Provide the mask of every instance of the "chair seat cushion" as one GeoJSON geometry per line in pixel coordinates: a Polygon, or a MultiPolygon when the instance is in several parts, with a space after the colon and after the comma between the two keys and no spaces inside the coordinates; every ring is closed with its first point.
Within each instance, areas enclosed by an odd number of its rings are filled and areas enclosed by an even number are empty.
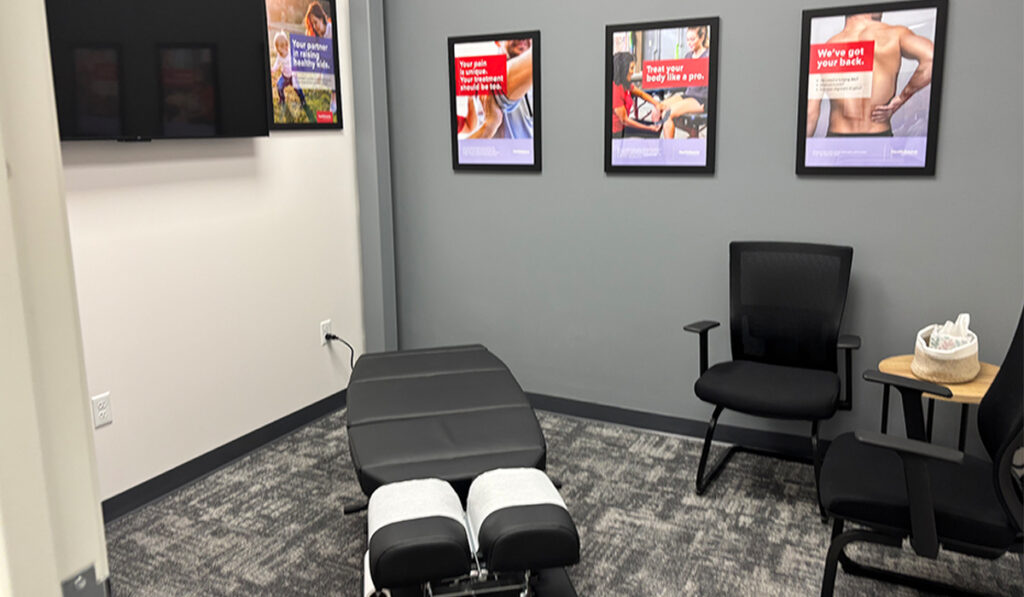
{"type": "Polygon", "coordinates": [[[738,360],[718,364],[708,369],[695,383],[695,393],[701,400],[733,410],[765,417],[812,420],[826,419],[834,415],[837,409],[840,386],[839,377],[833,372],[738,360]]]}
{"type": "Polygon", "coordinates": [[[464,497],[472,480],[482,472],[502,467],[545,467],[546,446],[539,423],[523,391],[505,364],[483,346],[473,345],[363,355],[356,364],[349,383],[347,421],[350,451],[361,488],[368,496],[381,485],[412,479],[432,477],[450,482],[460,496],[464,497]]]}
{"type": "MultiPolygon", "coordinates": [[[[830,514],[869,525],[874,524],[910,531],[910,517],[902,461],[895,451],[862,444],[849,432],[832,441],[825,456],[820,475],[820,490],[823,505],[830,514]]],[[[995,492],[991,464],[966,454],[961,465],[940,461],[929,461],[929,471],[935,511],[937,531],[940,539],[1000,549],[1004,549],[1014,543],[1016,535],[995,492]]]]}

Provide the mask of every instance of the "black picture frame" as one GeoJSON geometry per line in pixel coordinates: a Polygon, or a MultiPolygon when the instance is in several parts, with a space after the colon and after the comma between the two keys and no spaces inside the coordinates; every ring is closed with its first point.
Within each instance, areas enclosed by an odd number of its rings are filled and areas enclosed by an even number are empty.
{"type": "Polygon", "coordinates": [[[330,0],[329,9],[325,9],[330,16],[331,38],[333,48],[334,70],[334,90],[337,107],[337,122],[325,123],[279,123],[275,122],[274,105],[275,82],[271,78],[273,64],[270,58],[270,52],[273,51],[274,45],[269,35],[270,18],[265,7],[264,10],[268,33],[267,38],[266,54],[268,58],[266,72],[269,85],[267,89],[267,100],[268,122],[270,130],[343,130],[343,120],[342,97],[340,83],[340,68],[337,42],[338,38],[336,4],[336,0],[330,0]]]}
{"type": "Polygon", "coordinates": [[[542,126],[541,53],[540,30],[532,30],[491,34],[448,37],[448,67],[450,111],[450,136],[452,163],[453,171],[521,171],[540,172],[542,168],[542,126]],[[481,42],[490,42],[514,39],[530,39],[532,50],[533,85],[532,89],[533,143],[533,164],[497,163],[461,163],[459,159],[458,118],[456,96],[456,67],[455,46],[459,44],[481,42]]]}
{"type": "Polygon", "coordinates": [[[606,26],[605,37],[605,57],[604,168],[605,173],[656,173],[713,174],[715,170],[718,107],[718,70],[721,33],[721,21],[719,17],[692,18],[610,25],[606,26]],[[613,157],[612,107],[613,101],[613,37],[618,32],[645,31],[698,27],[705,26],[709,29],[708,63],[708,96],[704,108],[706,119],[705,129],[706,133],[705,161],[704,165],[616,165],[612,163],[613,157]]]}
{"type": "MultiPolygon", "coordinates": [[[[797,175],[886,176],[935,176],[944,59],[948,13],[948,0],[911,0],[806,10],[802,14],[802,26],[796,152],[796,171],[797,175]],[[877,166],[812,166],[807,164],[808,116],[811,43],[812,24],[815,19],[875,12],[887,13],[923,9],[932,9],[936,10],[931,79],[929,86],[928,119],[925,147],[925,160],[922,166],[877,166]]],[[[895,88],[893,98],[902,91],[895,88]]]]}

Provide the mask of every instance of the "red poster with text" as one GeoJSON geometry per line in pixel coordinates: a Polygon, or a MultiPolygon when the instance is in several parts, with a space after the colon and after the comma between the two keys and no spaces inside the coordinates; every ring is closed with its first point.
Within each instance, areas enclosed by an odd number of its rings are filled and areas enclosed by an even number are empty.
{"type": "Polygon", "coordinates": [[[503,55],[485,55],[483,56],[462,57],[455,59],[456,96],[465,96],[487,95],[496,92],[506,94],[507,86],[507,57],[503,55]]]}
{"type": "Polygon", "coordinates": [[[858,41],[817,44],[811,44],[808,80],[808,99],[817,100],[826,97],[833,99],[871,98],[873,86],[874,41],[858,41]]]}
{"type": "Polygon", "coordinates": [[[660,60],[654,61],[650,60],[643,63],[643,89],[675,88],[708,86],[709,82],[709,60],[705,58],[692,58],[688,59],[660,60]]]}
{"type": "Polygon", "coordinates": [[[868,71],[873,70],[874,41],[862,41],[860,42],[851,42],[812,44],[810,48],[811,54],[809,69],[810,74],[844,73],[868,71]]]}

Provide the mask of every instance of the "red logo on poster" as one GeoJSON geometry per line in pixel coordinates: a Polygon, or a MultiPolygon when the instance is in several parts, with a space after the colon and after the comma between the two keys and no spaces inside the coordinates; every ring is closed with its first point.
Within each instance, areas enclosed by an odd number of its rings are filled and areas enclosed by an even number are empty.
{"type": "Polygon", "coordinates": [[[316,111],[316,117],[317,123],[332,123],[334,119],[333,118],[333,114],[329,111],[316,111]]]}
{"type": "Polygon", "coordinates": [[[507,57],[503,55],[486,55],[484,56],[464,57],[455,59],[456,95],[461,96],[487,95],[495,92],[506,93],[507,87],[507,57]]]}
{"type": "Polygon", "coordinates": [[[849,42],[818,44],[811,44],[810,50],[809,74],[819,74],[873,71],[873,60],[874,42],[870,41],[862,42],[849,42]]]}
{"type": "Polygon", "coordinates": [[[675,88],[708,86],[709,61],[707,58],[692,58],[690,59],[683,59],[648,61],[643,63],[643,89],[675,88]]]}

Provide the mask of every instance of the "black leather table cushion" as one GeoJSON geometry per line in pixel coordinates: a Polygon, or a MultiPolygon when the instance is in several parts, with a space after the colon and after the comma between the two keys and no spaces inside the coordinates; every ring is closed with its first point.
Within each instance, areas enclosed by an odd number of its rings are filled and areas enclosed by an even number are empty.
{"type": "Polygon", "coordinates": [[[834,415],[837,409],[840,386],[839,376],[830,371],[783,366],[749,361],[738,360],[718,364],[707,370],[695,383],[695,393],[701,400],[733,410],[765,417],[817,420],[828,418],[834,415]]]}
{"type": "Polygon", "coordinates": [[[438,478],[450,482],[464,500],[470,482],[480,473],[497,468],[520,467],[544,468],[546,453],[545,442],[538,421],[521,388],[504,363],[481,345],[362,355],[353,370],[347,394],[347,422],[350,452],[362,490],[368,496],[382,484],[418,478],[438,478]]]}
{"type": "MultiPolygon", "coordinates": [[[[896,452],[860,443],[851,432],[839,436],[829,445],[820,474],[821,501],[828,512],[854,521],[910,531],[909,508],[902,462],[896,452]]],[[[933,496],[937,531],[940,538],[1003,549],[1018,540],[996,494],[990,463],[965,454],[962,465],[941,461],[929,461],[930,482],[933,496]]]]}
{"type": "Polygon", "coordinates": [[[490,569],[497,571],[533,570],[573,565],[579,562],[580,554],[580,540],[574,523],[566,508],[549,504],[538,504],[504,508],[491,513],[481,524],[478,541],[482,558],[487,562],[490,569]]]}

